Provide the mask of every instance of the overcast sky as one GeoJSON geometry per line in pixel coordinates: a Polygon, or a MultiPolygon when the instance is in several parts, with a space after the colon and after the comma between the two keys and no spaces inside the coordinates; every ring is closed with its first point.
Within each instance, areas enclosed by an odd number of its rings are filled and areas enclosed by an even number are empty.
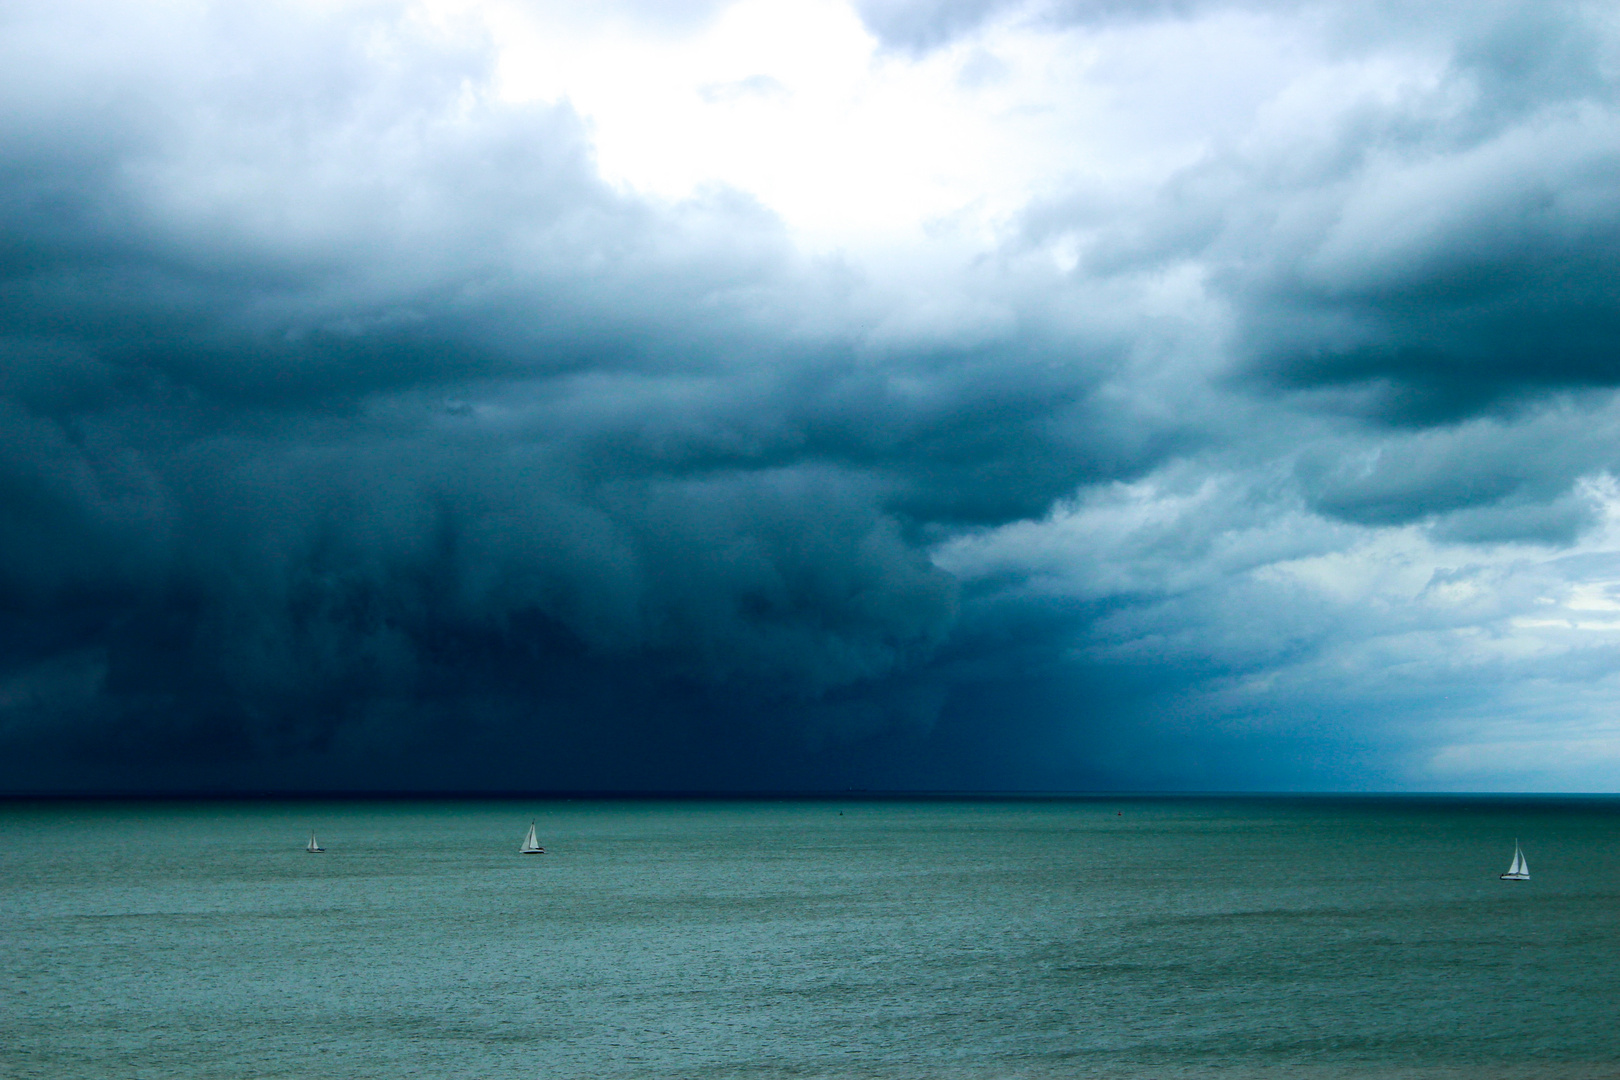
{"type": "Polygon", "coordinates": [[[0,34],[0,789],[1053,789],[1620,790],[1620,12],[1612,3],[1169,0],[706,0],[232,4],[50,2],[6,5],[0,34]]]}

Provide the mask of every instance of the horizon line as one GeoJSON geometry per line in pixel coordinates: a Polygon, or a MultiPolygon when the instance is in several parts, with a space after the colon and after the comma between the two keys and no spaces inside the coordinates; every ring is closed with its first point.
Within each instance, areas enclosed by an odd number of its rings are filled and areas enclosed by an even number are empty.
{"type": "Polygon", "coordinates": [[[1219,789],[860,789],[446,789],[310,790],[257,788],[253,789],[123,789],[0,791],[0,802],[129,801],[500,801],[504,800],[585,801],[1011,801],[1204,798],[1317,799],[1620,799],[1620,792],[1339,790],[1219,789]]]}

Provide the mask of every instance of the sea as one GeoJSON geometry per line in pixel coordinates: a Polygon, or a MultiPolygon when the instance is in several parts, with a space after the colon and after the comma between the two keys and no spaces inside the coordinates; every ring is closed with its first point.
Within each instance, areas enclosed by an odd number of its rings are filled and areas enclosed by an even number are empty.
{"type": "Polygon", "coordinates": [[[1094,796],[1000,799],[0,802],[0,1075],[9,1078],[910,1078],[1620,1078],[1620,799],[1604,798],[1094,796]],[[1527,856],[1530,881],[1501,881],[1518,843],[1527,856]],[[517,853],[532,819],[546,854],[517,853]],[[326,852],[304,851],[313,830],[326,852]]]}

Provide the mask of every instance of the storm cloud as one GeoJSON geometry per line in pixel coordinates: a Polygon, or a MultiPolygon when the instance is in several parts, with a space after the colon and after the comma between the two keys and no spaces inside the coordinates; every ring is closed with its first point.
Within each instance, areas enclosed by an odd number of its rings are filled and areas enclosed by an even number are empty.
{"type": "MultiPolygon", "coordinates": [[[[946,73],[964,102],[1034,95],[1062,120],[1084,100],[1116,103],[1080,122],[1110,156],[1010,166],[1002,202],[970,201],[874,244],[816,238],[792,203],[723,175],[672,193],[611,167],[615,114],[589,96],[513,93],[526,61],[500,18],[403,5],[221,7],[54,5],[15,9],[0,35],[0,683],[6,789],[1377,786],[1518,783],[1612,785],[1611,774],[1560,765],[1614,689],[1614,508],[1620,26],[1597,6],[1501,4],[1466,19],[1334,5],[859,5],[840,26],[882,72],[946,73]],[[1529,744],[1542,756],[1516,772],[1500,747],[1529,744]],[[1038,49],[1060,75],[1029,83],[1038,49]]],[[[693,109],[794,110],[810,92],[787,71],[693,76],[693,109]]],[[[627,4],[596,17],[650,49],[678,50],[730,23],[734,4],[653,16],[627,4]]]]}

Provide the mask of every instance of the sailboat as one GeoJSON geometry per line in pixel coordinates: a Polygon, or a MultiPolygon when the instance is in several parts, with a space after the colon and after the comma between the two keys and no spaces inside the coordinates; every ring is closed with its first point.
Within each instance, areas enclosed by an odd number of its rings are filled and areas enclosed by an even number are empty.
{"type": "Polygon", "coordinates": [[[529,829],[519,853],[528,854],[542,854],[546,851],[538,842],[535,822],[532,821],[529,829]]]}
{"type": "Polygon", "coordinates": [[[305,850],[310,853],[320,853],[325,851],[324,847],[320,846],[313,831],[305,850]]]}
{"type": "Polygon", "coordinates": [[[1529,879],[1529,875],[1527,862],[1516,839],[1514,857],[1508,872],[1500,875],[1500,880],[1512,880],[1516,881],[1529,879]]]}

